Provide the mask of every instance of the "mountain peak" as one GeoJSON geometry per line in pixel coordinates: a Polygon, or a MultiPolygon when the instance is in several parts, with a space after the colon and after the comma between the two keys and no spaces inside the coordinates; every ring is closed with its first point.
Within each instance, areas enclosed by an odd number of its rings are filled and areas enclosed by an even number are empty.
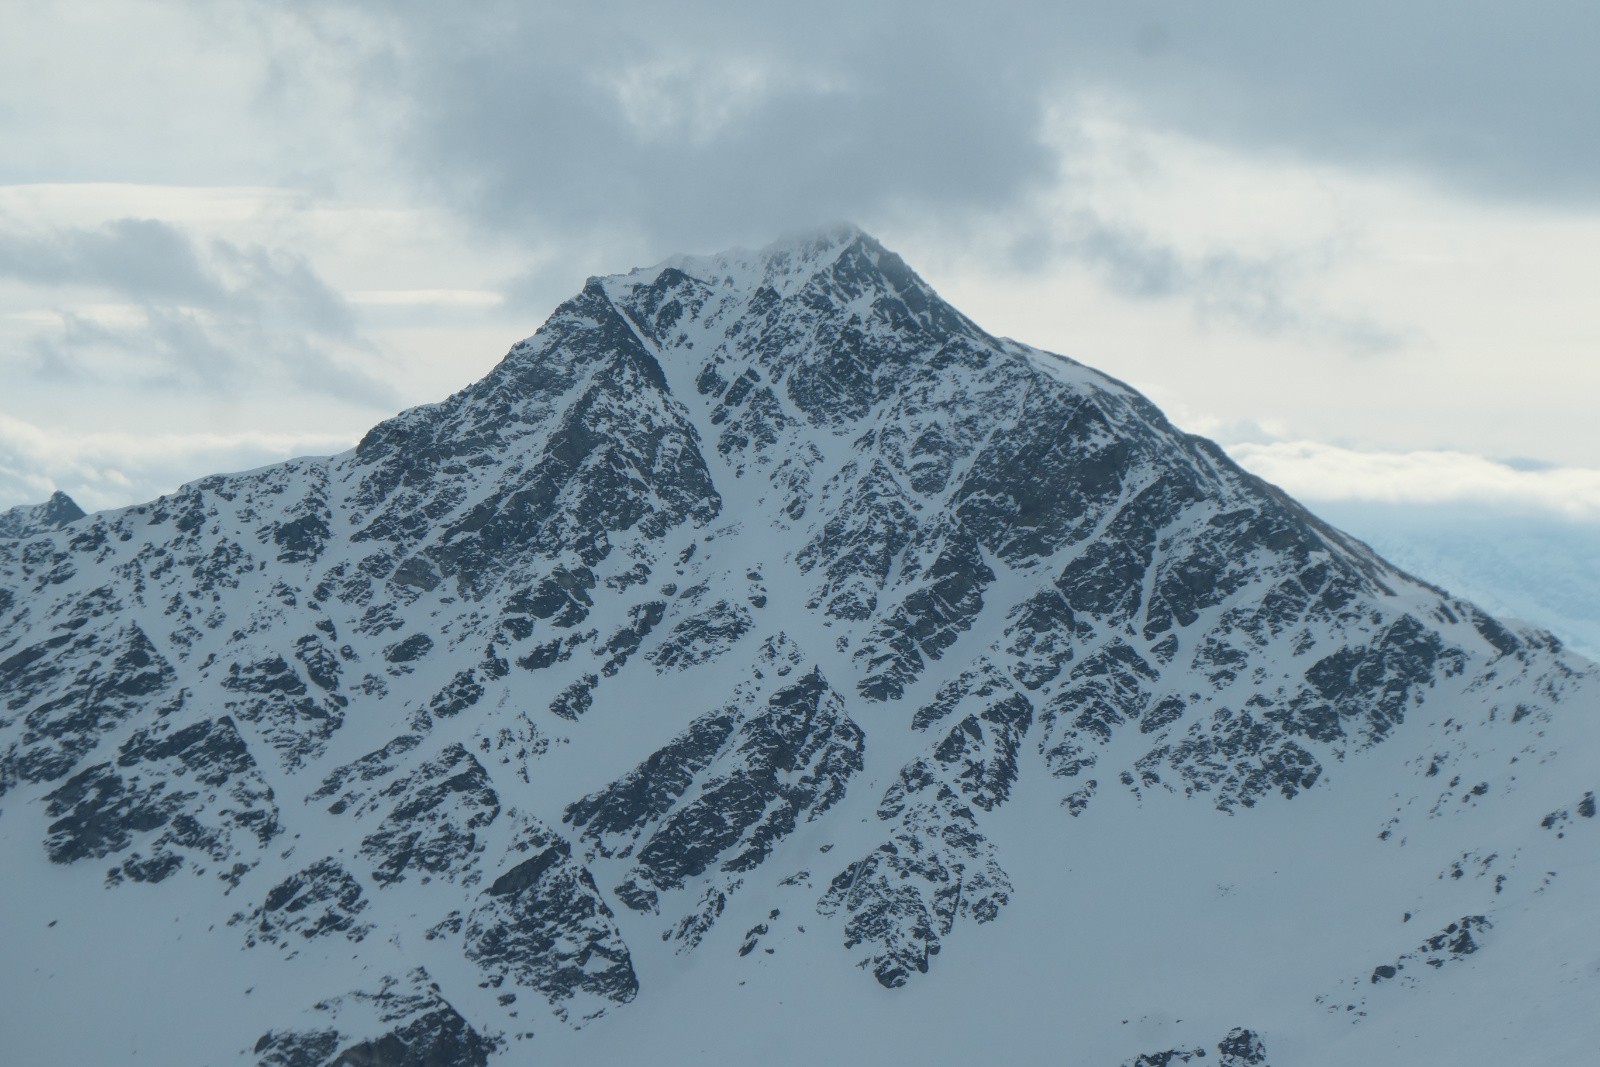
{"type": "Polygon", "coordinates": [[[785,296],[854,252],[873,260],[889,254],[877,240],[854,224],[843,222],[821,227],[794,231],[756,249],[737,247],[712,254],[681,254],[668,257],[655,265],[597,279],[605,285],[608,292],[622,293],[653,284],[664,272],[678,272],[720,289],[752,292],[767,286],[785,296]]]}
{"type": "Polygon", "coordinates": [[[45,502],[35,505],[22,505],[0,512],[0,538],[19,538],[30,537],[57,529],[84,517],[86,513],[64,492],[57,490],[45,502]]]}
{"type": "Polygon", "coordinates": [[[831,318],[859,322],[862,328],[877,332],[961,335],[987,344],[994,340],[944,300],[901,257],[855,224],[840,223],[815,229],[794,232],[757,249],[734,248],[717,254],[673,256],[652,266],[610,276],[591,278],[584,291],[599,294],[618,307],[633,307],[635,325],[640,325],[639,311],[653,317],[663,305],[683,306],[684,298],[698,305],[711,301],[719,307],[717,314],[698,316],[722,321],[735,316],[757,321],[771,320],[780,304],[816,326],[831,318]]]}

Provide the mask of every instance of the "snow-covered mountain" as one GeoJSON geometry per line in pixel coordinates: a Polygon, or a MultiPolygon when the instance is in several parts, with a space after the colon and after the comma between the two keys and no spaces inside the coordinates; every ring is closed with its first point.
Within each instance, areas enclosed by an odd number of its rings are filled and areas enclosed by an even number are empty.
{"type": "Polygon", "coordinates": [[[1510,627],[1390,566],[1166,419],[1133,390],[1078,363],[984,334],[869,236],[850,228],[591,281],[478,384],[377,426],[352,452],[204,479],[149,504],[27,529],[0,547],[0,849],[12,887],[0,926],[0,1026],[10,1061],[438,1065],[601,1062],[1268,1064],[1535,1062],[1597,1047],[1600,952],[1589,917],[1600,874],[1597,669],[1545,633],[1510,627]]]}

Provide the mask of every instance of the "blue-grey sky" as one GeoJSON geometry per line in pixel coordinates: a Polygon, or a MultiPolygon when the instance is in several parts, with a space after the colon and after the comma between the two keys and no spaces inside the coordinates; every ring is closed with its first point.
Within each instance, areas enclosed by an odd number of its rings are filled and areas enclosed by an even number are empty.
{"type": "Polygon", "coordinates": [[[64,489],[90,508],[133,502],[205,473],[345,447],[397,407],[438,399],[478,376],[591,273],[618,271],[677,253],[764,242],[785,231],[850,218],[874,232],[987,329],[1079,357],[1144,389],[1182,425],[1218,438],[1246,463],[1308,499],[1473,504],[1600,523],[1600,316],[1590,290],[1600,271],[1600,8],[1590,3],[1177,2],[960,4],[820,0],[810,4],[497,2],[453,8],[404,0],[279,3],[71,0],[8,10],[0,65],[0,508],[64,489]]]}

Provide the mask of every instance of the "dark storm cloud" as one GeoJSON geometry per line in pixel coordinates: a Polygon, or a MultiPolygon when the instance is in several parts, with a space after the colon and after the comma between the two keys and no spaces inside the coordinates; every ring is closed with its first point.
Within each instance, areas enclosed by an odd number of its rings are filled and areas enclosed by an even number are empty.
{"type": "Polygon", "coordinates": [[[933,6],[909,15],[889,7],[824,3],[773,10],[726,5],[597,4],[561,11],[553,5],[487,5],[462,18],[431,6],[383,7],[376,17],[393,32],[392,49],[371,51],[362,69],[384,105],[405,107],[405,166],[486,228],[522,235],[592,233],[642,236],[666,250],[769,237],[779,229],[871,214],[895,203],[953,207],[1007,205],[1054,175],[1054,153],[1038,139],[1045,105],[1034,73],[1013,63],[1003,34],[955,35],[933,6]]]}
{"type": "MultiPolygon", "coordinates": [[[[1583,115],[1600,93],[1600,5],[1572,2],[1507,5],[1479,0],[1378,2],[1017,3],[993,10],[960,4],[879,2],[743,5],[703,3],[479,4],[467,14],[433,4],[348,1],[339,7],[370,19],[382,44],[362,50],[342,22],[338,46],[352,54],[378,114],[399,134],[412,173],[483,226],[513,235],[625,234],[670,249],[758,238],[786,227],[840,217],[872,218],[888,210],[990,211],[1024,206],[1030,192],[1055,178],[1059,159],[1043,138],[1045,110],[1094,93],[1109,94],[1152,123],[1244,148],[1416,171],[1471,192],[1538,199],[1600,199],[1600,128],[1583,115]]],[[[325,21],[325,4],[306,16],[325,21]]]]}
{"type": "Polygon", "coordinates": [[[1600,130],[1583,116],[1600,92],[1600,67],[1592,61],[1600,41],[1600,6],[1575,0],[1553,0],[1517,5],[1481,0],[1420,0],[1399,4],[1367,0],[1317,3],[1173,4],[1159,18],[1167,43],[1150,67],[1165,68],[1143,82],[1105,69],[1100,75],[1129,92],[1160,119],[1195,134],[1258,149],[1296,152],[1337,163],[1403,168],[1474,194],[1594,204],[1600,197],[1600,130]]]}

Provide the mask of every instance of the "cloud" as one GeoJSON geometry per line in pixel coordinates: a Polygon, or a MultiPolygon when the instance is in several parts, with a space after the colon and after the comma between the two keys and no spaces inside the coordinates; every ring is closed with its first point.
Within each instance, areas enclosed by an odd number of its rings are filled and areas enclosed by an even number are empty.
{"type": "Polygon", "coordinates": [[[308,391],[384,404],[394,401],[393,390],[350,358],[370,353],[370,346],[358,336],[349,304],[299,255],[216,239],[200,246],[179,228],[160,220],[123,218],[93,228],[73,227],[29,233],[13,225],[0,230],[0,276],[60,301],[63,291],[109,296],[117,303],[84,304],[54,314],[54,327],[35,331],[23,347],[25,360],[12,362],[18,369],[60,382],[87,376],[150,388],[197,387],[214,391],[235,388],[267,370],[308,391]]]}
{"type": "Polygon", "coordinates": [[[217,312],[282,315],[322,335],[347,336],[352,326],[343,298],[318,277],[303,257],[258,247],[244,247],[215,239],[203,253],[181,229],[158,219],[120,218],[95,228],[65,228],[30,235],[13,222],[0,232],[0,276],[39,287],[81,287],[103,290],[142,304],[199,308],[217,312]]]}
{"type": "MultiPolygon", "coordinates": [[[[171,176],[205,136],[221,103],[241,114],[233,142],[216,148],[251,177],[357,198],[420,196],[473,227],[479,246],[523,251],[510,291],[559,297],[568,285],[543,286],[541,263],[583,264],[570,277],[676,253],[763,242],[778,232],[843,218],[892,233],[1002,217],[1023,230],[1053,230],[1042,192],[1059,187],[1086,146],[1058,138],[1055,118],[1115,105],[1132,125],[1170,131],[1267,159],[1304,158],[1426,174],[1437,183],[1478,193],[1594,204],[1600,193],[1585,177],[1600,168],[1600,133],[1569,121],[1570,101],[1600,95],[1600,77],[1587,46],[1600,19],[1592,5],[1556,1],[1514,10],[1482,0],[1422,0],[1398,10],[1367,0],[1268,6],[1109,5],[1081,0],[1031,0],[993,11],[953,2],[823,0],[807,5],[740,5],[704,0],[664,6],[629,0],[572,6],[486,0],[467,16],[414,0],[306,0],[276,7],[165,5],[145,20],[106,16],[89,35],[67,20],[34,15],[27,31],[64,58],[42,70],[53,108],[97,129],[98,117],[70,110],[75,93],[104,94],[102,69],[137,89],[116,98],[125,125],[152,133],[127,164],[171,176]],[[156,127],[174,79],[116,40],[159,31],[189,44],[178,80],[200,98],[170,130],[156,127]],[[82,90],[55,68],[95,71],[82,90]]],[[[1237,247],[1177,250],[1161,226],[1131,226],[1114,212],[1095,210],[1067,229],[1054,254],[1076,258],[1122,295],[1190,301],[1200,318],[1271,336],[1316,336],[1350,352],[1389,351],[1409,340],[1408,332],[1294,292],[1308,261],[1237,247]]],[[[178,245],[149,282],[191,291],[205,283],[178,245]]]]}
{"type": "MultiPolygon", "coordinates": [[[[529,236],[643,236],[663,252],[766,239],[774,232],[843,217],[863,218],[899,201],[950,208],[1003,204],[1053,175],[1054,154],[1039,138],[1045,102],[995,35],[955,35],[937,12],[828,2],[802,9],[746,8],[700,2],[665,8],[635,2],[563,9],[492,2],[464,20],[427,5],[341,5],[371,17],[379,34],[354,69],[385,109],[404,109],[397,164],[486,229],[529,236]]],[[[305,15],[314,24],[326,17],[326,4],[305,15]]]]}
{"type": "Polygon", "coordinates": [[[1466,453],[1446,451],[1379,452],[1357,450],[1310,441],[1242,442],[1224,446],[1233,459],[1249,470],[1304,500],[1430,505],[1471,504],[1520,512],[1541,512],[1583,522],[1600,522],[1600,470],[1569,466],[1513,464],[1466,453]]]}
{"type": "Polygon", "coordinates": [[[1422,172],[1444,185],[1485,195],[1595,204],[1600,129],[1572,118],[1574,102],[1600,97],[1593,43],[1600,38],[1600,8],[1584,0],[1513,5],[1487,0],[1312,0],[1280,5],[1023,0],[998,7],[939,0],[823,0],[789,5],[607,0],[580,5],[483,0],[466,13],[417,0],[305,0],[275,5],[78,0],[15,11],[0,46],[0,121],[30,149],[0,159],[0,175],[11,180],[162,179],[232,183],[247,177],[303,186],[377,181],[403,170],[475,217],[516,227],[520,239],[553,227],[649,231],[677,251],[685,234],[721,247],[758,215],[760,233],[845,215],[870,224],[874,210],[896,201],[947,208],[1008,202],[1055,166],[1040,129],[1041,110],[1086,94],[1115,95],[1154,124],[1247,150],[1422,172]]]}
{"type": "Polygon", "coordinates": [[[1326,309],[1303,293],[1306,282],[1328,267],[1326,255],[1319,248],[1257,252],[1214,247],[1194,254],[1155,238],[1130,224],[1110,222],[1089,210],[1072,211],[1054,234],[1037,232],[1025,239],[1025,255],[1036,262],[1049,259],[1079,263],[1093,271],[1108,288],[1119,295],[1145,300],[1182,299],[1190,303],[1201,326],[1219,322],[1239,326],[1259,335],[1315,337],[1352,354],[1376,354],[1395,350],[1405,343],[1404,333],[1367,317],[1326,309]]]}
{"type": "Polygon", "coordinates": [[[0,275],[40,286],[78,285],[109,289],[133,299],[212,305],[225,301],[227,294],[206,269],[191,242],[179,230],[158,220],[123,218],[96,229],[72,229],[45,235],[0,234],[0,275]]]}
{"type": "Polygon", "coordinates": [[[1600,35],[1600,9],[1579,0],[1551,0],[1519,8],[1482,0],[1428,0],[1393,6],[1376,0],[1315,1],[1291,5],[1171,6],[1160,16],[1170,41],[1159,66],[1167,68],[1138,87],[1112,75],[1121,90],[1138,99],[1153,118],[1211,139],[1275,153],[1290,151],[1347,165],[1411,170],[1444,185],[1479,195],[1594,206],[1600,191],[1588,177],[1600,163],[1600,132],[1572,121],[1572,102],[1600,92],[1600,74],[1591,58],[1600,35]]]}
{"type": "Polygon", "coordinates": [[[428,3],[347,0],[298,7],[303,26],[341,59],[362,128],[393,136],[396,165],[488,231],[531,237],[640,237],[663,251],[720,246],[843,216],[868,223],[894,210],[953,213],[1025,206],[1031,192],[1056,179],[1063,158],[1046,131],[1049,110],[1112,97],[1143,122],[1251,151],[1419,172],[1442,184],[1484,195],[1596,203],[1600,191],[1586,176],[1600,169],[1600,131],[1570,121],[1571,100],[1600,97],[1600,69],[1591,61],[1600,8],[1570,0],[1517,9],[1481,0],[1424,0],[1398,8],[1368,0],[1277,5],[1108,5],[1080,0],[1041,0],[981,11],[971,4],[822,0],[808,5],[653,4],[629,0],[566,7],[488,0],[468,18],[428,3]]]}
{"type": "Polygon", "coordinates": [[[322,0],[263,5],[80,1],[29,8],[0,49],[0,117],[16,150],[0,161],[0,178],[41,185],[0,187],[0,369],[12,414],[118,424],[311,426],[437,396],[515,321],[523,332],[583,278],[674,254],[763,242],[784,230],[845,217],[877,231],[980,322],[1086,359],[1176,405],[1283,424],[1281,435],[1387,446],[1433,445],[1594,465],[1592,325],[1579,314],[1593,262],[1596,197],[1600,131],[1572,121],[1570,102],[1600,96],[1600,68],[1590,60],[1600,9],[1565,1],[1504,9],[1485,0],[1205,5],[1026,0],[994,10],[940,0],[821,0],[804,6],[610,0],[580,6],[485,0],[466,15],[414,0],[322,0]]]}

